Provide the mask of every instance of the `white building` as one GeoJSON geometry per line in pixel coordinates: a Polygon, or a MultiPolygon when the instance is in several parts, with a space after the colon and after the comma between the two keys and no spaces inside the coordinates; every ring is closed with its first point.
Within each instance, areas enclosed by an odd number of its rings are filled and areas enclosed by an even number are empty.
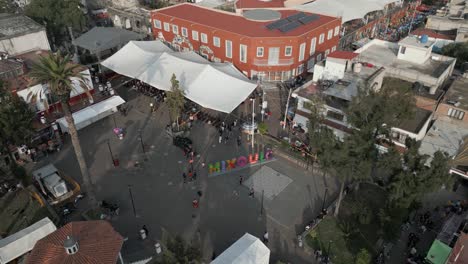
{"type": "Polygon", "coordinates": [[[270,256],[270,250],[256,237],[247,233],[243,236],[217,257],[211,264],[268,264],[270,256]]]}
{"type": "MultiPolygon", "coordinates": [[[[307,104],[312,104],[317,96],[320,96],[324,102],[322,112],[325,118],[323,123],[332,129],[337,137],[342,138],[354,128],[347,122],[346,109],[352,100],[358,93],[358,87],[363,86],[370,87],[375,90],[380,90],[384,81],[384,77],[388,75],[386,68],[368,64],[363,64],[359,62],[358,54],[350,52],[337,51],[329,55],[326,60],[316,64],[314,70],[314,77],[313,81],[307,84],[301,89],[293,93],[293,97],[297,98],[297,110],[293,121],[306,129],[310,111],[307,104]]],[[[432,117],[432,112],[427,110],[416,108],[414,117],[408,120],[402,120],[400,124],[391,130],[392,141],[397,145],[401,147],[405,147],[405,141],[407,137],[417,140],[422,140],[427,130],[432,117]]]]}
{"type": "Polygon", "coordinates": [[[455,65],[456,59],[438,54],[432,53],[432,49],[436,42],[413,36],[409,36],[402,40],[398,43],[394,43],[375,39],[365,45],[354,52],[359,53],[357,58],[357,62],[371,64],[380,67],[385,67],[387,76],[393,77],[411,82],[418,82],[430,88],[430,92],[434,93],[444,82],[451,74],[455,65]]]}
{"type": "Polygon", "coordinates": [[[28,17],[21,15],[1,13],[0,16],[0,52],[5,52],[11,55],[18,55],[32,51],[41,50],[50,50],[50,46],[47,37],[45,28],[28,17]]]}

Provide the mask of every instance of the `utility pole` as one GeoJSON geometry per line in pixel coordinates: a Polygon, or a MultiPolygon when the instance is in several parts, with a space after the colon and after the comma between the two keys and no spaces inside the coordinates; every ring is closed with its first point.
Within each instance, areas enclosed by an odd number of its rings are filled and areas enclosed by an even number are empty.
{"type": "Polygon", "coordinates": [[[263,211],[264,205],[263,207],[264,195],[264,190],[262,190],[262,194],[261,205],[261,209],[260,214],[263,215],[263,211]]]}
{"type": "Polygon", "coordinates": [[[112,161],[112,162],[114,165],[115,167],[115,162],[113,154],[111,148],[109,140],[107,140],[107,143],[110,154],[112,161]]]}
{"type": "Polygon", "coordinates": [[[144,145],[142,136],[142,132],[140,128],[138,131],[139,135],[139,138],[141,146],[143,153],[143,154],[147,154],[146,153],[144,145]]]}
{"type": "Polygon", "coordinates": [[[290,87],[287,88],[289,89],[288,96],[286,106],[284,119],[283,124],[283,131],[286,127],[286,123],[288,111],[290,99],[292,92],[292,88],[290,87]]]}
{"type": "Polygon", "coordinates": [[[130,196],[133,210],[134,216],[137,217],[135,206],[133,196],[131,186],[132,188],[132,185],[128,185],[129,194],[130,196]]]}
{"type": "Polygon", "coordinates": [[[325,190],[323,201],[322,207],[322,211],[320,212],[324,213],[325,209],[326,197],[327,197],[328,189],[327,187],[325,190]]]}
{"type": "Polygon", "coordinates": [[[254,141],[255,127],[254,129],[255,121],[255,96],[252,100],[252,139],[251,137],[252,153],[254,150],[254,141]]]}

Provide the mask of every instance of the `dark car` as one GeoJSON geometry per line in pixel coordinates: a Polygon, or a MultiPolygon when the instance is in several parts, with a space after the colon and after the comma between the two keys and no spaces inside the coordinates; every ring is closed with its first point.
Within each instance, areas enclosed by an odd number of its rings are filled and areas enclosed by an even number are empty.
{"type": "Polygon", "coordinates": [[[173,138],[173,144],[178,147],[182,149],[185,153],[192,151],[192,140],[186,137],[183,137],[177,136],[173,138]]]}

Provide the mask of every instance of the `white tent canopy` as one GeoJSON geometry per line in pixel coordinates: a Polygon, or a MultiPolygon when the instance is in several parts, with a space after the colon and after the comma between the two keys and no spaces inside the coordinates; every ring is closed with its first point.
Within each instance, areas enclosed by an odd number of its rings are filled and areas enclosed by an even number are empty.
{"type": "MultiPolygon", "coordinates": [[[[73,113],[73,117],[75,125],[78,130],[83,128],[89,125],[110,115],[117,111],[117,106],[118,106],[126,102],[119,96],[115,95],[107,99],[89,106],[83,109],[73,113]]],[[[56,121],[60,126],[63,132],[68,132],[68,124],[64,116],[56,121]]]]}
{"type": "Polygon", "coordinates": [[[296,6],[297,9],[320,14],[339,17],[342,17],[342,23],[344,23],[356,19],[360,19],[364,18],[366,14],[370,12],[384,9],[385,5],[395,2],[401,2],[401,0],[316,0],[316,1],[302,5],[296,6]]]}
{"type": "Polygon", "coordinates": [[[28,227],[3,239],[0,240],[0,262],[1,264],[10,262],[32,250],[37,241],[43,238],[56,230],[56,227],[49,218],[45,218],[28,227]]]}
{"type": "Polygon", "coordinates": [[[102,63],[102,65],[120,74],[140,80],[156,88],[167,91],[171,89],[171,78],[174,73],[179,81],[180,86],[185,92],[186,97],[204,107],[227,113],[231,112],[254,91],[258,84],[251,81],[240,72],[231,63],[213,63],[206,60],[194,52],[174,52],[160,41],[131,41],[119,51],[102,63]]]}
{"type": "Polygon", "coordinates": [[[270,250],[256,237],[247,233],[239,239],[214,260],[210,264],[268,264],[270,256],[270,250]]]}

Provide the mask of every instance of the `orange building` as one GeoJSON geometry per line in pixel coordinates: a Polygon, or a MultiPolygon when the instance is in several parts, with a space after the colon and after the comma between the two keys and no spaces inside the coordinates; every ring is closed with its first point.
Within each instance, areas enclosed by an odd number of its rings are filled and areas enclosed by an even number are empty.
{"type": "Polygon", "coordinates": [[[338,45],[341,21],[339,18],[291,10],[279,10],[263,9],[247,10],[239,14],[206,8],[186,3],[152,11],[151,17],[154,37],[170,43],[172,47],[178,50],[193,50],[213,62],[230,62],[250,78],[271,81],[283,81],[304,73],[318,61],[322,60],[330,53],[336,50],[338,45]]]}

